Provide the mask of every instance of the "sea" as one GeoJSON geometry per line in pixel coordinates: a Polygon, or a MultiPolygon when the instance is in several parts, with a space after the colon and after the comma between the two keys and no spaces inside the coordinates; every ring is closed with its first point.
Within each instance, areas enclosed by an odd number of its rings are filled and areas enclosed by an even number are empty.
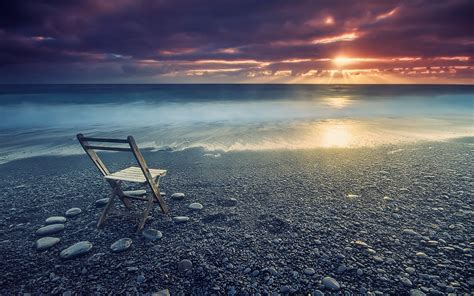
{"type": "Polygon", "coordinates": [[[447,141],[460,138],[471,139],[474,135],[474,86],[464,85],[311,85],[277,84],[83,84],[63,85],[0,85],[0,163],[28,157],[47,155],[66,155],[83,153],[75,134],[115,138],[125,138],[129,135],[133,135],[141,149],[179,151],[192,148],[201,148],[205,154],[217,157],[223,153],[235,151],[274,150],[283,149],[349,149],[387,145],[393,146],[422,141],[447,141]]]}

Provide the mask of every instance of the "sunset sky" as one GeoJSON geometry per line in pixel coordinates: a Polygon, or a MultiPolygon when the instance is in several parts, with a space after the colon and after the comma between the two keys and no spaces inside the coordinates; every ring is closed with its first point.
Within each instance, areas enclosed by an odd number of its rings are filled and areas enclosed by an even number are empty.
{"type": "Polygon", "coordinates": [[[474,83],[474,0],[355,1],[342,0],[306,1],[180,1],[141,1],[137,0],[99,1],[0,1],[0,83],[253,83],[474,83]]]}

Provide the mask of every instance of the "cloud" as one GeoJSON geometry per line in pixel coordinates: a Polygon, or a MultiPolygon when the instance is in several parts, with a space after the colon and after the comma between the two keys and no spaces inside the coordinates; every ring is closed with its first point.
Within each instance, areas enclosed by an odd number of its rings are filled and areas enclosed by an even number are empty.
{"type": "MultiPolygon", "coordinates": [[[[133,0],[107,1],[40,1],[26,0],[22,1],[4,1],[0,3],[0,82],[7,83],[24,82],[132,82],[195,81],[189,77],[199,76],[200,81],[213,82],[217,75],[223,81],[234,82],[247,81],[251,78],[274,76],[289,82],[295,77],[304,78],[330,73],[337,79],[344,70],[379,69],[378,75],[389,73],[415,80],[417,75],[422,78],[428,74],[447,80],[468,79],[473,77],[474,38],[470,29],[474,24],[471,14],[474,9],[474,2],[469,0],[420,1],[355,1],[348,5],[346,0],[298,1],[203,1],[198,5],[192,0],[158,1],[133,0]],[[419,67],[443,67],[447,70],[425,72],[415,71],[394,71],[395,68],[419,67]],[[447,67],[468,67],[450,72],[447,67]],[[338,58],[351,63],[336,63],[338,58]]],[[[367,71],[353,71],[353,75],[364,76],[367,71]]]]}

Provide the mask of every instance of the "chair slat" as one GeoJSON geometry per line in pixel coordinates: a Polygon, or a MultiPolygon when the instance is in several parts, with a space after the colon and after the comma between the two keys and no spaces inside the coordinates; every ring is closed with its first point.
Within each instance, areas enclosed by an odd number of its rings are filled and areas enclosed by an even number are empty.
{"type": "Polygon", "coordinates": [[[131,148],[119,147],[102,146],[88,145],[83,145],[84,149],[100,150],[111,151],[132,152],[131,148]]]}
{"type": "Polygon", "coordinates": [[[96,142],[114,143],[122,143],[127,144],[128,142],[128,140],[126,139],[121,139],[105,138],[87,137],[83,137],[82,139],[83,141],[96,142]]]}

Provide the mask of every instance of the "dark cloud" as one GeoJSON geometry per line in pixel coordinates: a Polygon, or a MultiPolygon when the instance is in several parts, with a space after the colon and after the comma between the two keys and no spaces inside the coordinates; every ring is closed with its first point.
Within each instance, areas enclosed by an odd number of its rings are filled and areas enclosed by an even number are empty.
{"type": "MultiPolygon", "coordinates": [[[[274,75],[276,71],[291,71],[291,77],[309,73],[318,73],[340,67],[327,60],[340,56],[374,59],[369,61],[355,60],[344,68],[361,69],[377,68],[389,72],[398,67],[435,66],[447,67],[456,66],[467,67],[451,73],[434,71],[430,74],[454,79],[462,72],[464,79],[473,73],[474,37],[472,33],[474,4],[472,0],[352,1],[343,0],[301,1],[252,1],[248,0],[234,1],[223,0],[219,1],[164,0],[158,1],[123,0],[45,1],[0,1],[0,82],[87,82],[94,80],[113,82],[138,81],[145,78],[149,82],[199,78],[200,79],[227,76],[238,82],[240,78],[274,75]],[[416,62],[394,60],[403,57],[422,58],[416,62]],[[468,57],[463,60],[438,58],[468,57]]],[[[359,77],[364,73],[353,72],[359,77]]]]}

